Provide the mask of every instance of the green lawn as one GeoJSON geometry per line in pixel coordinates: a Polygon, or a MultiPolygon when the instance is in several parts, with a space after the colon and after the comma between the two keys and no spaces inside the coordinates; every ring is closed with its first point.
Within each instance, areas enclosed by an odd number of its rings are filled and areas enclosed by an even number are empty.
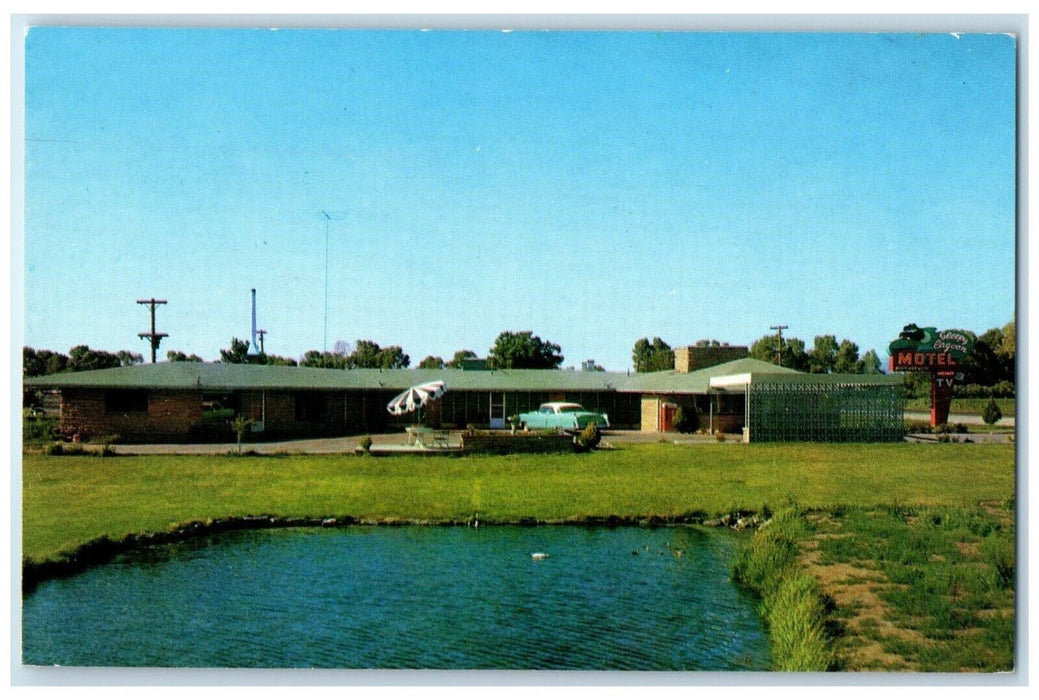
{"type": "Polygon", "coordinates": [[[808,507],[892,505],[963,505],[1010,499],[1014,494],[1014,445],[997,444],[894,444],[669,445],[665,444],[626,445],[616,450],[580,455],[433,457],[282,456],[278,457],[186,456],[113,457],[24,455],[23,462],[23,554],[36,561],[48,559],[98,537],[168,530],[174,524],[210,518],[263,514],[282,516],[349,516],[374,519],[463,520],[477,512],[483,521],[562,520],[592,516],[671,516],[700,511],[713,515],[740,509],[755,511],[791,500],[808,507]]]}
{"type": "MultiPolygon", "coordinates": [[[[950,413],[955,414],[971,414],[981,416],[990,399],[984,398],[953,398],[950,407],[950,413]]],[[[1016,413],[1015,398],[997,398],[996,402],[1001,412],[1004,417],[1014,417],[1016,413]]],[[[930,399],[925,397],[908,400],[905,407],[906,411],[926,412],[930,410],[930,399]]]]}

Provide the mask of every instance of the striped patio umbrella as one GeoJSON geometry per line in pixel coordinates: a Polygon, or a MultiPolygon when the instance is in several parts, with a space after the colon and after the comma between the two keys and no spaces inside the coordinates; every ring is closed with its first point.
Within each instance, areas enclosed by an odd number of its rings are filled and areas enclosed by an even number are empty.
{"type": "Polygon", "coordinates": [[[388,412],[397,416],[418,410],[427,403],[443,395],[446,390],[445,383],[441,381],[436,381],[412,387],[393,398],[387,405],[388,412]]]}

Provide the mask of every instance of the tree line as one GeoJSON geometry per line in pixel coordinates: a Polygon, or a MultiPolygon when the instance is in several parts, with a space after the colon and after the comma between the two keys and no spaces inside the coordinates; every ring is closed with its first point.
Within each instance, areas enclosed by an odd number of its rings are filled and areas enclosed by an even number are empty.
{"type": "MultiPolygon", "coordinates": [[[[352,348],[343,341],[338,341],[332,351],[307,350],[299,360],[262,352],[250,355],[248,341],[232,337],[228,348],[219,349],[220,363],[295,366],[338,369],[400,369],[410,367],[411,359],[399,345],[383,347],[371,340],[357,340],[352,348]]],[[[143,363],[142,355],[123,350],[113,353],[81,345],[73,348],[68,355],[49,350],[37,350],[27,346],[23,348],[23,376],[27,377],[134,365],[143,363]]],[[[504,331],[497,337],[486,358],[486,366],[491,369],[558,369],[564,359],[559,345],[542,339],[531,331],[504,331]]],[[[448,362],[438,356],[427,356],[417,366],[422,369],[460,368],[468,361],[479,359],[474,350],[458,350],[448,362]]],[[[169,350],[166,359],[171,362],[204,362],[203,358],[177,350],[169,350]]]]}
{"type": "MultiPolygon", "coordinates": [[[[750,357],[804,372],[821,373],[877,374],[884,371],[877,352],[871,349],[860,355],[859,345],[848,339],[837,340],[835,335],[815,335],[812,347],[808,348],[804,340],[796,337],[779,338],[778,334],[769,334],[758,339],[748,348],[750,357]]],[[[972,352],[959,364],[963,376],[956,389],[957,394],[965,396],[1013,396],[1015,392],[1016,370],[1016,326],[1014,320],[999,328],[993,328],[980,335],[967,331],[974,342],[972,352]]],[[[654,372],[674,369],[674,349],[658,336],[650,340],[645,337],[637,340],[632,349],[632,360],[636,372],[654,372]]],[[[927,373],[906,373],[906,384],[911,395],[926,395],[931,384],[927,373]]],[[[716,347],[723,344],[716,340],[699,340],[695,347],[716,347]]]]}

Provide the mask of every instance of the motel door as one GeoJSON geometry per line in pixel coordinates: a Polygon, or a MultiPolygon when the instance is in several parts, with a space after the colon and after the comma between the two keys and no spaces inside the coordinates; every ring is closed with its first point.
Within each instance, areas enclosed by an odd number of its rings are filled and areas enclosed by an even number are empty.
{"type": "Polygon", "coordinates": [[[505,427],[505,396],[504,392],[497,393],[491,391],[489,397],[490,429],[501,429],[505,427]]]}

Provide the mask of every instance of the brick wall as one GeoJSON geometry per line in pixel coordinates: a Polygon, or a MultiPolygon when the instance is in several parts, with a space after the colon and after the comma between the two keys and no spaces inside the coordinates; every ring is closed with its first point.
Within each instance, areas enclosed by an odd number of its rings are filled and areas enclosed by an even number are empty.
{"type": "Polygon", "coordinates": [[[643,396],[641,400],[641,413],[640,432],[659,432],[659,415],[662,399],[657,396],[643,396]]]}
{"type": "Polygon", "coordinates": [[[706,347],[687,346],[675,348],[675,371],[686,373],[736,360],[743,359],[749,356],[749,349],[745,346],[712,346],[706,347]]]}
{"type": "Polygon", "coordinates": [[[106,412],[105,391],[86,389],[64,389],[62,393],[60,417],[60,428],[63,435],[68,438],[78,434],[81,440],[97,439],[114,435],[127,442],[181,440],[187,438],[192,428],[202,423],[202,400],[199,392],[179,391],[147,391],[147,411],[106,412]]]}

